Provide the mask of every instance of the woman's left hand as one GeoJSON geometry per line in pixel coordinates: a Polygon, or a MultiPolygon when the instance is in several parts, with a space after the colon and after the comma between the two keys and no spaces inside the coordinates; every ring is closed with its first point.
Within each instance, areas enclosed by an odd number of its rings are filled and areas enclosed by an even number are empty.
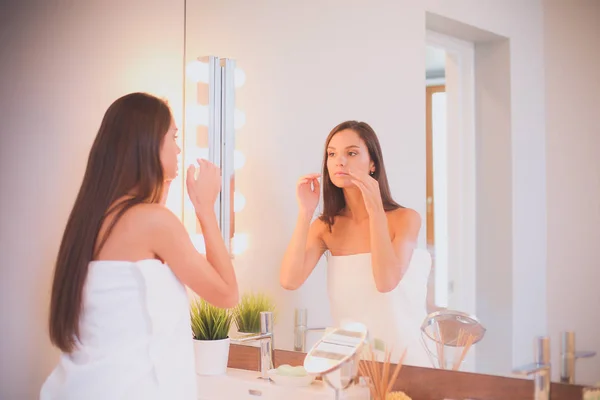
{"type": "Polygon", "coordinates": [[[384,210],[378,181],[368,174],[350,170],[348,171],[352,181],[361,191],[366,209],[370,216],[375,215],[373,214],[384,210]]]}

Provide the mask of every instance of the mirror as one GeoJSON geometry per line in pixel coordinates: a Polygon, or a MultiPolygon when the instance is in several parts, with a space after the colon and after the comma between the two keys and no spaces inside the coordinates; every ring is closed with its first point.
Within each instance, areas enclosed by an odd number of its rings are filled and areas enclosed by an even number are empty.
{"type": "MultiPolygon", "coordinates": [[[[207,54],[234,60],[241,80],[235,84],[234,134],[223,146],[233,152],[235,183],[229,194],[235,199],[230,209],[232,252],[241,292],[264,292],[276,302],[275,345],[278,349],[305,352],[321,340],[326,329],[341,326],[349,317],[364,323],[376,348],[393,347],[397,359],[403,346],[410,347],[403,364],[439,368],[431,353],[438,354],[434,343],[423,343],[421,326],[434,313],[453,309],[484,325],[485,337],[474,340],[459,367],[463,371],[512,376],[512,369],[525,352],[513,344],[526,334],[516,331],[516,321],[531,330],[541,326],[535,313],[527,313],[528,323],[524,325],[522,308],[523,292],[518,298],[513,286],[522,270],[513,269],[515,254],[528,253],[521,248],[515,250],[512,175],[511,141],[501,141],[497,130],[511,130],[510,112],[503,109],[505,98],[492,98],[490,107],[508,117],[501,126],[483,125],[490,135],[476,145],[474,44],[427,31],[424,20],[398,22],[398,8],[389,13],[378,9],[376,18],[364,18],[375,11],[368,4],[321,3],[317,9],[308,9],[301,3],[261,2],[260,6],[241,1],[191,0],[186,1],[185,61],[188,66],[207,54]],[[373,281],[369,248],[357,249],[354,245],[329,246],[308,278],[295,290],[285,290],[280,283],[280,266],[298,220],[296,185],[302,175],[322,172],[326,137],[337,124],[349,120],[365,121],[373,128],[380,142],[392,199],[418,213],[422,219],[416,246],[400,289],[377,295],[373,281]]],[[[198,103],[198,84],[185,72],[186,121],[184,134],[186,147],[200,144],[198,132],[203,132],[187,107],[198,103]]],[[[510,71],[509,45],[489,54],[505,58],[490,63],[510,71]]],[[[320,198],[312,220],[324,210],[324,201],[320,198]]],[[[436,320],[431,326],[443,326],[450,323],[436,320]]],[[[526,331],[528,344],[535,336],[526,331]]]]}
{"type": "MultiPolygon", "coordinates": [[[[226,247],[231,252],[236,251],[235,244],[235,178],[235,130],[243,120],[243,115],[237,115],[235,107],[235,87],[243,84],[243,75],[236,69],[234,60],[212,56],[204,56],[187,63],[186,74],[191,89],[187,91],[183,153],[184,165],[194,164],[198,158],[207,159],[220,167],[222,179],[220,196],[215,205],[215,211],[226,247]]],[[[186,227],[192,238],[193,242],[199,251],[205,252],[201,228],[196,219],[195,212],[188,196],[184,193],[183,219],[186,227]]]]}
{"type": "MultiPolygon", "coordinates": [[[[240,2],[235,5],[208,0],[189,0],[186,11],[186,89],[185,158],[189,155],[187,144],[198,146],[198,133],[206,129],[192,113],[199,100],[201,82],[192,79],[192,67],[200,58],[211,55],[235,61],[236,71],[243,71],[244,81],[234,89],[234,138],[223,144],[228,151],[243,155],[244,163],[234,163],[235,181],[234,195],[243,196],[245,208],[239,209],[234,201],[234,242],[244,234],[247,239],[243,250],[231,244],[241,292],[266,292],[274,298],[278,309],[275,330],[275,347],[288,350],[310,348],[321,339],[325,328],[342,326],[347,319],[358,320],[366,325],[377,348],[394,348],[394,360],[408,347],[404,364],[433,367],[421,340],[421,324],[429,313],[448,307],[476,316],[474,296],[473,208],[467,190],[455,189],[447,196],[445,218],[439,200],[443,197],[438,190],[434,198],[436,233],[435,250],[428,241],[427,192],[427,164],[424,78],[408,84],[402,75],[406,67],[402,55],[389,53],[389,43],[380,42],[379,23],[365,22],[360,13],[352,13],[343,22],[335,16],[340,11],[332,6],[323,6],[321,17],[305,29],[299,5],[291,9],[271,3],[260,12],[240,2]],[[296,183],[301,176],[322,170],[325,141],[331,129],[344,120],[366,121],[373,129],[379,139],[392,198],[401,205],[417,211],[422,220],[415,249],[405,275],[397,288],[387,293],[379,293],[374,285],[369,248],[357,249],[340,242],[329,246],[306,281],[297,290],[284,290],[279,280],[281,262],[294,230],[299,210],[296,195],[296,183]],[[305,310],[302,324],[295,324],[297,310],[305,310]],[[442,265],[459,265],[461,269],[453,269],[442,265]],[[373,57],[368,54],[388,54],[384,57],[373,57]],[[244,114],[243,124],[236,118],[244,114]]],[[[462,170],[474,171],[466,164],[451,178],[467,182],[473,177],[462,170]]],[[[323,211],[324,203],[321,197],[312,220],[323,211]]],[[[466,359],[462,370],[473,369],[474,359],[466,359]]],[[[457,86],[448,81],[447,90],[449,98],[457,86]]],[[[454,165],[461,159],[454,157],[441,164],[454,165]]],[[[422,65],[418,76],[425,76],[422,65]]],[[[454,180],[445,183],[452,187],[454,180]]]]}

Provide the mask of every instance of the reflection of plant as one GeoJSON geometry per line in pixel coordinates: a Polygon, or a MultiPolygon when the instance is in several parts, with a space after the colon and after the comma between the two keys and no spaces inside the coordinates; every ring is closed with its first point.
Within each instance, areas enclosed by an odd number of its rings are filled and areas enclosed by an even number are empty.
{"type": "Polygon", "coordinates": [[[391,357],[391,352],[386,350],[385,359],[380,368],[377,358],[372,346],[369,346],[369,350],[370,360],[364,360],[360,362],[359,367],[361,375],[368,379],[369,388],[371,393],[372,399],[377,400],[411,400],[404,392],[392,392],[393,386],[397,378],[402,366],[406,351],[404,352],[390,377],[391,367],[392,365],[390,361],[391,357]]]}
{"type": "Polygon", "coordinates": [[[233,317],[239,332],[246,333],[260,333],[260,313],[266,311],[275,313],[275,304],[273,299],[265,294],[245,293],[247,294],[242,295],[239,303],[233,310],[233,317]]]}
{"type": "Polygon", "coordinates": [[[232,315],[229,310],[220,308],[213,305],[202,299],[196,298],[191,304],[190,309],[191,325],[193,333],[194,339],[206,341],[227,339],[232,320],[232,315]]]}

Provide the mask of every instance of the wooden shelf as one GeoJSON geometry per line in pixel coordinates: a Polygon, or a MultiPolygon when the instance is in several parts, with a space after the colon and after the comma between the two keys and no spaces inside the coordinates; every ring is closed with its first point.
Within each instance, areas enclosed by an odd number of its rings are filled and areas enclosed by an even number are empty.
{"type": "MultiPolygon", "coordinates": [[[[402,390],[414,400],[442,400],[446,398],[460,400],[467,399],[490,400],[531,400],[533,396],[533,384],[532,380],[462,372],[451,371],[410,366],[403,366],[399,376],[394,386],[394,390],[402,390]]],[[[228,367],[233,368],[259,371],[259,348],[255,347],[231,344],[228,367]]],[[[558,383],[551,383],[551,400],[582,400],[583,386],[558,383]]],[[[274,360],[275,368],[285,363],[293,366],[302,365],[305,355],[304,353],[281,350],[274,350],[274,360]]]]}

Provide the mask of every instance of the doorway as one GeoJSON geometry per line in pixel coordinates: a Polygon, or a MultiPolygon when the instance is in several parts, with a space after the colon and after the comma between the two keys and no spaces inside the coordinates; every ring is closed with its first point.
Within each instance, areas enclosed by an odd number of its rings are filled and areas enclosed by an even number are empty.
{"type": "MultiPolygon", "coordinates": [[[[428,301],[430,312],[443,307],[476,315],[476,277],[475,273],[476,247],[475,229],[476,225],[475,150],[474,69],[474,44],[432,31],[426,31],[426,105],[426,230],[427,246],[433,260],[429,292],[433,298],[428,301]]],[[[474,354],[470,354],[465,364],[465,370],[474,370],[474,354]]]]}

